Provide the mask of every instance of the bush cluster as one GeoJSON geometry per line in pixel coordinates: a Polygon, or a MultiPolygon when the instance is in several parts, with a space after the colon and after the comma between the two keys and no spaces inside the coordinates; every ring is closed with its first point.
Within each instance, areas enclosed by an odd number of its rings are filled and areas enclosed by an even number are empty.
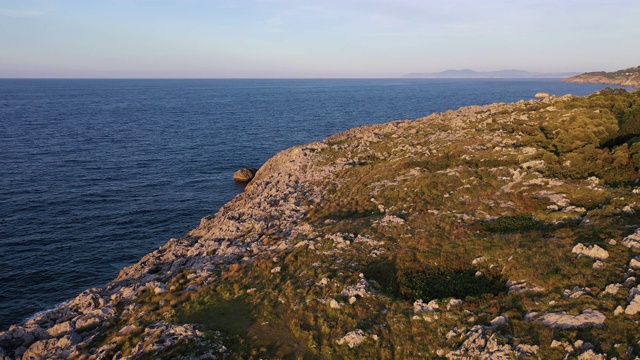
{"type": "Polygon", "coordinates": [[[481,223],[482,229],[489,232],[498,233],[513,233],[537,230],[544,230],[547,226],[545,223],[538,220],[530,214],[519,214],[521,215],[509,216],[505,216],[492,220],[481,223]]]}

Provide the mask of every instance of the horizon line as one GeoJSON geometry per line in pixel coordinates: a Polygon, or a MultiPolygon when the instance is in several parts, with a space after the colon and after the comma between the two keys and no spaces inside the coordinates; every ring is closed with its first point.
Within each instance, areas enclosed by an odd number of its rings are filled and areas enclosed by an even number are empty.
{"type": "Polygon", "coordinates": [[[478,80],[506,80],[563,79],[567,77],[559,76],[518,77],[428,77],[406,76],[400,77],[0,77],[0,80],[386,80],[478,80]]]}

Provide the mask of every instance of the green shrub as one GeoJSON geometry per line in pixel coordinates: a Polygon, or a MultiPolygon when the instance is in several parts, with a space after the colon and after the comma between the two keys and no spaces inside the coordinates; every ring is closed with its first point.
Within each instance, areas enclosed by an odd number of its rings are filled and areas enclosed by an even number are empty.
{"type": "Polygon", "coordinates": [[[395,296],[399,294],[399,287],[397,279],[398,271],[396,262],[390,259],[381,259],[372,262],[365,266],[363,272],[366,278],[373,280],[379,284],[381,291],[388,294],[395,296]]]}
{"type": "Polygon", "coordinates": [[[505,291],[505,286],[506,280],[497,272],[484,274],[480,276],[476,276],[476,269],[471,267],[462,267],[451,269],[441,266],[430,266],[426,267],[418,266],[412,266],[398,271],[398,284],[400,296],[406,299],[412,300],[421,299],[426,302],[434,299],[455,298],[465,298],[469,296],[479,297],[485,294],[496,295],[505,291]]]}
{"type": "Polygon", "coordinates": [[[522,215],[510,216],[505,216],[492,220],[484,222],[481,225],[483,230],[496,233],[504,233],[523,232],[537,230],[542,230],[546,228],[546,224],[537,219],[530,214],[520,214],[522,215]]]}

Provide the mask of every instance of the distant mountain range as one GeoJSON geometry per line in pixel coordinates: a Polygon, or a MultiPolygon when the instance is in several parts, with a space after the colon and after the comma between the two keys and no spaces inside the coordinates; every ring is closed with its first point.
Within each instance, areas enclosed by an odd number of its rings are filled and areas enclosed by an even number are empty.
{"type": "Polygon", "coordinates": [[[497,71],[481,72],[469,69],[462,70],[449,70],[433,73],[411,73],[404,75],[404,77],[417,78],[564,78],[580,74],[577,72],[551,73],[533,72],[511,69],[513,70],[503,70],[497,71]]]}

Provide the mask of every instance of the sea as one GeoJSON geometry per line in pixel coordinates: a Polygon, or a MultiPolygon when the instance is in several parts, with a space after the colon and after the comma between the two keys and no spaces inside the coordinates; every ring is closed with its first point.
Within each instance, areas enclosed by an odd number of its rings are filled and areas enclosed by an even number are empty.
{"type": "Polygon", "coordinates": [[[0,331],[74,297],[86,288],[102,286],[115,277],[121,268],[133,263],[171,238],[183,236],[205,216],[215,214],[221,206],[244,190],[232,180],[233,173],[241,167],[257,167],[281,150],[300,144],[321,140],[332,134],[363,125],[402,119],[413,119],[464,106],[533,99],[536,93],[587,95],[606,86],[564,83],[557,79],[260,79],[144,80],[0,79],[0,331]]]}

